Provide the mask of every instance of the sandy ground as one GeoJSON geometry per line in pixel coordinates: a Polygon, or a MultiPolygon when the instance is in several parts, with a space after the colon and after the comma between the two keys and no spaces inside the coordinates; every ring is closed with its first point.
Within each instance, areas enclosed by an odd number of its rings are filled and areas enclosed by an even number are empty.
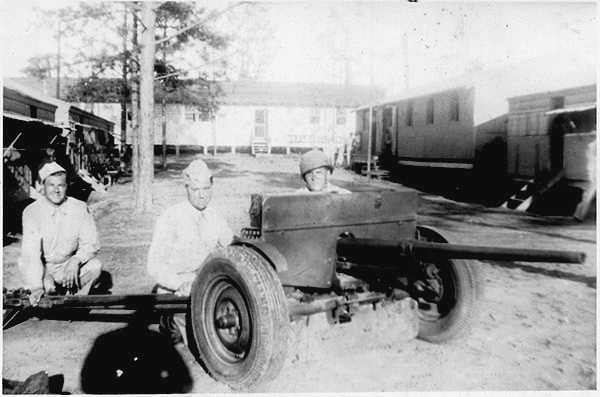
{"type": "MultiPolygon", "coordinates": [[[[322,319],[315,319],[307,329],[300,327],[281,374],[266,391],[297,392],[492,390],[587,390],[596,388],[596,286],[595,221],[578,223],[565,218],[545,218],[509,211],[453,202],[436,196],[422,194],[418,223],[438,227],[458,243],[555,249],[570,249],[585,251],[589,257],[584,265],[547,264],[529,264],[514,262],[479,262],[484,282],[479,315],[468,337],[441,345],[435,345],[410,337],[411,332],[402,322],[394,323],[379,315],[346,325],[327,327],[322,319]]],[[[157,172],[154,186],[155,210],[150,214],[134,217],[131,199],[132,183],[115,184],[108,197],[92,200],[102,245],[101,259],[114,278],[113,293],[147,293],[154,283],[145,273],[145,260],[154,220],[163,208],[185,198],[178,174],[190,157],[157,172]]],[[[40,370],[65,374],[65,391],[81,393],[80,374],[86,356],[98,335],[125,326],[113,318],[95,322],[40,320],[35,318],[3,332],[3,377],[22,380],[40,370]]],[[[224,155],[216,158],[205,157],[215,174],[214,203],[235,231],[246,225],[250,194],[262,191],[279,191],[302,186],[297,171],[297,158],[232,156],[224,155]]],[[[192,392],[228,392],[228,388],[208,377],[186,349],[177,349],[193,378],[192,392]]],[[[16,268],[19,243],[4,246],[4,287],[15,288],[21,283],[16,268]]],[[[333,177],[338,185],[347,186],[355,182],[365,182],[365,178],[337,169],[333,177]]]]}

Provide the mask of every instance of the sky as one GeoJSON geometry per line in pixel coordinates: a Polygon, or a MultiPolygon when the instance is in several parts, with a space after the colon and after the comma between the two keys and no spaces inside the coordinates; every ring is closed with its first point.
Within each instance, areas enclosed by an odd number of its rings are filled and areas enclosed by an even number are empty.
{"type": "MultiPolygon", "coordinates": [[[[568,51],[595,63],[597,55],[597,5],[590,2],[536,2],[532,3],[498,2],[391,2],[309,1],[305,2],[261,2],[264,12],[257,23],[267,25],[271,33],[268,44],[259,78],[266,81],[342,83],[347,80],[355,84],[374,84],[397,93],[406,87],[423,85],[471,71],[506,65],[526,59],[568,51]]],[[[29,57],[55,50],[56,44],[49,21],[45,23],[31,17],[34,7],[46,9],[68,4],[64,1],[2,0],[0,11],[2,22],[2,76],[19,76],[29,57]]],[[[212,1],[209,6],[224,7],[225,3],[212,1]]]]}

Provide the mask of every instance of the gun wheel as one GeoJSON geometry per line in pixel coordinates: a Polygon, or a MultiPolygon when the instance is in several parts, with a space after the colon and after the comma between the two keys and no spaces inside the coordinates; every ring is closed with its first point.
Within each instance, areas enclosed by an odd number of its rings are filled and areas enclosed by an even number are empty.
{"type": "MultiPolygon", "coordinates": [[[[441,343],[465,335],[477,311],[480,284],[478,271],[471,261],[459,260],[442,260],[434,262],[421,262],[422,268],[422,277],[414,281],[413,288],[416,292],[416,296],[419,307],[419,338],[435,343],[441,343]]],[[[440,243],[449,243],[442,235],[433,229],[419,226],[417,230],[419,240],[440,243]]]]}
{"type": "Polygon", "coordinates": [[[226,248],[211,256],[203,265],[197,275],[191,291],[191,322],[199,360],[206,370],[216,379],[237,390],[254,390],[275,377],[279,372],[284,362],[288,338],[289,318],[287,304],[281,284],[275,272],[264,258],[247,247],[232,247],[226,248]]]}

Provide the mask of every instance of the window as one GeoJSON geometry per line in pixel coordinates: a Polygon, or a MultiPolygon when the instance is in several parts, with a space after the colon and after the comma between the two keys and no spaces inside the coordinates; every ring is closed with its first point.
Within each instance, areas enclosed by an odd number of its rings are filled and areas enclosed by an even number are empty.
{"type": "Polygon", "coordinates": [[[37,118],[37,107],[32,105],[29,105],[30,115],[30,117],[35,118],[37,118]]]}
{"type": "Polygon", "coordinates": [[[255,123],[258,124],[265,124],[266,116],[266,110],[264,109],[258,109],[260,110],[255,110],[255,123]]]}
{"type": "Polygon", "coordinates": [[[458,121],[459,119],[459,98],[458,93],[454,93],[450,98],[450,120],[453,121],[458,121]]]}
{"type": "Polygon", "coordinates": [[[191,121],[196,121],[196,113],[194,108],[192,107],[186,107],[185,112],[185,119],[191,121]]]}
{"type": "Polygon", "coordinates": [[[346,109],[340,108],[336,108],[336,124],[339,125],[345,125],[346,123],[346,109]]]}
{"type": "Polygon", "coordinates": [[[427,101],[426,116],[426,123],[429,124],[433,124],[434,122],[434,102],[433,98],[431,98],[427,101]]]}
{"type": "Polygon", "coordinates": [[[320,122],[320,109],[318,108],[312,108],[310,112],[310,124],[319,124],[320,122]]]}
{"type": "Polygon", "coordinates": [[[413,105],[412,101],[407,103],[406,112],[406,126],[412,126],[413,124],[413,105]]]}

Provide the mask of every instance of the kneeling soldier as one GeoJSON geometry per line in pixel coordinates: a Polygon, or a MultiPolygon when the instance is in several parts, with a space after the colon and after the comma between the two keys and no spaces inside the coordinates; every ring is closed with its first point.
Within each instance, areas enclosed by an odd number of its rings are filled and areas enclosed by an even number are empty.
{"type": "Polygon", "coordinates": [[[28,206],[23,213],[23,235],[19,267],[27,288],[31,290],[30,300],[33,305],[37,305],[44,293],[63,292],[82,294],[88,294],[91,287],[101,274],[102,266],[96,255],[99,249],[99,244],[95,222],[87,207],[86,203],[67,196],[66,170],[53,161],[44,165],[39,171],[39,178],[42,185],[43,196],[28,206]]]}

